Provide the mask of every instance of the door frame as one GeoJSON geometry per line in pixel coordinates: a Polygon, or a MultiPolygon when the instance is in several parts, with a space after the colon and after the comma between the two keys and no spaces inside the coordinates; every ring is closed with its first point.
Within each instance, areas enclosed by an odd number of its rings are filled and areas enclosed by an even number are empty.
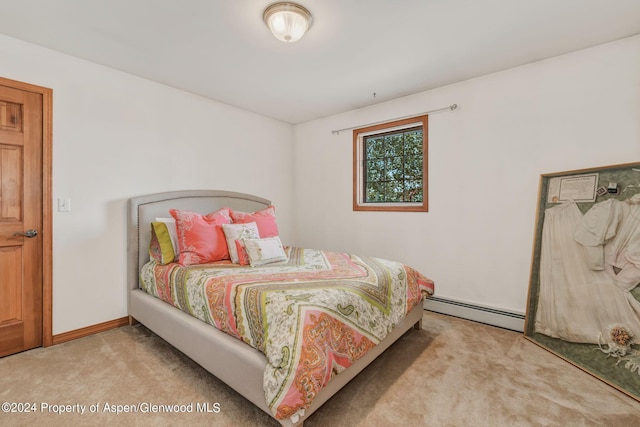
{"type": "Polygon", "coordinates": [[[53,278],[52,271],[53,259],[52,244],[53,240],[52,231],[52,145],[53,99],[53,90],[40,86],[0,77],[0,85],[16,89],[39,94],[42,96],[42,202],[42,230],[41,234],[43,271],[42,296],[43,318],[42,323],[42,346],[47,347],[53,345],[52,314],[52,294],[53,278]]]}

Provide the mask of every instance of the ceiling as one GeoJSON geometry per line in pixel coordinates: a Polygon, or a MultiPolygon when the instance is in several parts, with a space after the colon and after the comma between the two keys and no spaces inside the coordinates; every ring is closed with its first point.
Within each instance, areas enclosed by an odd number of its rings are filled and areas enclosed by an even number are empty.
{"type": "Polygon", "coordinates": [[[307,35],[298,43],[286,44],[275,39],[261,20],[263,11],[273,0],[0,0],[0,33],[49,48],[286,122],[295,124],[354,109],[619,39],[640,34],[640,0],[297,0],[313,14],[313,23],[307,35]]]}

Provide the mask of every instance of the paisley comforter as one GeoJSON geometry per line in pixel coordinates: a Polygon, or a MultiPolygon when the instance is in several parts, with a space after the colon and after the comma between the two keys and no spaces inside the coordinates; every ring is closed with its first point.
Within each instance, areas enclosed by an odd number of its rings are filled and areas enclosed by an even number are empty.
{"type": "Polygon", "coordinates": [[[153,261],[145,265],[141,272],[142,287],[147,292],[239,339],[264,353],[268,362],[264,376],[264,390],[268,405],[277,419],[286,419],[305,409],[332,377],[351,365],[384,338],[406,314],[426,296],[433,294],[434,284],[415,270],[396,262],[341,253],[299,248],[287,248],[288,260],[259,267],[240,266],[226,261],[218,263],[185,267],[175,263],[162,266],[153,261]]]}

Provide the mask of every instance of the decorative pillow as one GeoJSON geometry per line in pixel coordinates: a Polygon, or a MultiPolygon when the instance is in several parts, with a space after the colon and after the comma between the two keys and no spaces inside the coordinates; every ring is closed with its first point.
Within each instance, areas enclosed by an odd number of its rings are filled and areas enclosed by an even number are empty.
{"type": "Polygon", "coordinates": [[[244,239],[245,247],[249,258],[249,262],[252,267],[287,260],[287,257],[280,239],[277,236],[263,239],[244,239]]]}
{"type": "Polygon", "coordinates": [[[236,240],[247,238],[259,238],[259,232],[255,222],[252,222],[244,224],[223,224],[222,227],[226,239],[231,261],[234,263],[239,263],[238,253],[236,247],[236,240]]]}
{"type": "Polygon", "coordinates": [[[177,233],[176,222],[174,218],[157,217],[155,220],[157,222],[162,222],[166,224],[174,251],[175,257],[177,260],[179,253],[179,249],[177,233]]]}
{"type": "Polygon", "coordinates": [[[238,258],[238,264],[243,265],[248,265],[250,264],[248,256],[244,242],[244,240],[240,239],[239,239],[235,241],[236,250],[238,258]]]}
{"type": "Polygon", "coordinates": [[[159,264],[164,265],[174,262],[175,258],[175,254],[166,222],[151,222],[151,239],[149,249],[149,254],[152,259],[156,260],[159,264]]]}
{"type": "Polygon", "coordinates": [[[248,213],[230,210],[230,213],[233,223],[243,223],[256,222],[258,229],[260,238],[274,237],[279,235],[275,217],[275,206],[270,206],[262,210],[252,213],[248,213]]]}
{"type": "Polygon", "coordinates": [[[203,216],[194,212],[171,209],[170,214],[175,218],[177,230],[179,247],[180,246],[179,263],[185,265],[199,264],[217,261],[230,258],[229,253],[224,233],[221,226],[229,223],[229,208],[224,208],[203,216]]]}

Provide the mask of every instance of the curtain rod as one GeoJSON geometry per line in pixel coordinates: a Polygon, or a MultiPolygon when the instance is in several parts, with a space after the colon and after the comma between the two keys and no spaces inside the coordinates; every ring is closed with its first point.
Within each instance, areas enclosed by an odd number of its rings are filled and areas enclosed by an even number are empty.
{"type": "Polygon", "coordinates": [[[426,114],[429,114],[448,110],[451,111],[455,110],[458,107],[456,103],[449,106],[442,108],[419,113],[401,117],[398,117],[382,121],[375,122],[346,128],[336,130],[332,130],[331,133],[336,135],[343,131],[350,130],[363,127],[367,127],[392,121],[405,119],[426,114]]]}

